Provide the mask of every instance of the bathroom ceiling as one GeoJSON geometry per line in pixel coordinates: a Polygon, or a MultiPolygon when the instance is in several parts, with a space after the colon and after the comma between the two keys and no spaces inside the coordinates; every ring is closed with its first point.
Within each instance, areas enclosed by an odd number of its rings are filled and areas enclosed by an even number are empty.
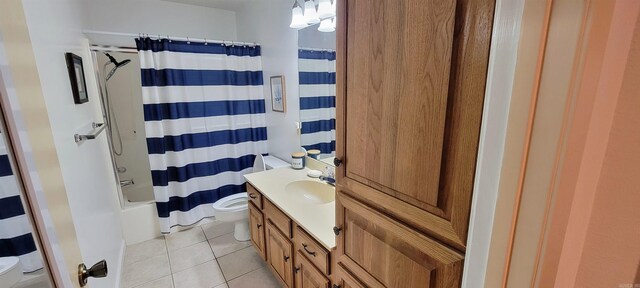
{"type": "Polygon", "coordinates": [[[226,10],[237,11],[241,9],[245,4],[257,1],[264,1],[262,0],[164,0],[166,1],[185,4],[201,6],[214,8],[226,10]]]}

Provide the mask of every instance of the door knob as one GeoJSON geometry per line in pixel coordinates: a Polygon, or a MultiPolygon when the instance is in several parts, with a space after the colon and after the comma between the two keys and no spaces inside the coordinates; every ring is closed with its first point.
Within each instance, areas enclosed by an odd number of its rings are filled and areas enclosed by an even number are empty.
{"type": "Polygon", "coordinates": [[[343,162],[342,159],[336,157],[335,159],[334,157],[334,165],[335,167],[339,167],[342,163],[343,162]]]}
{"type": "Polygon", "coordinates": [[[78,279],[80,287],[84,287],[87,283],[89,277],[97,278],[101,278],[106,277],[108,273],[107,263],[105,260],[101,260],[90,268],[88,270],[84,263],[81,263],[78,267],[78,279]]]}

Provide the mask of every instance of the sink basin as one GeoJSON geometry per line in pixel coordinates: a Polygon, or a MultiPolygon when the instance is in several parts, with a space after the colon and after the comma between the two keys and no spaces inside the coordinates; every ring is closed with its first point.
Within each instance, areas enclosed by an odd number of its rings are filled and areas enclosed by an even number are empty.
{"type": "Polygon", "coordinates": [[[324,204],[329,203],[335,200],[335,188],[328,184],[322,182],[306,180],[292,182],[286,185],[285,189],[288,194],[297,199],[308,203],[317,204],[324,204]]]}
{"type": "Polygon", "coordinates": [[[22,277],[22,271],[21,266],[19,262],[19,258],[15,257],[0,257],[0,287],[11,287],[20,281],[22,277]]]}

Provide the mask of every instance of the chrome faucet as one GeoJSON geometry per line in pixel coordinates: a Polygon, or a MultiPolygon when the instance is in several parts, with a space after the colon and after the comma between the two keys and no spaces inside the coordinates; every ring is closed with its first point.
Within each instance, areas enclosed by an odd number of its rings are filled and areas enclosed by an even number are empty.
{"type": "Polygon", "coordinates": [[[326,166],[324,170],[326,175],[321,175],[319,178],[319,180],[323,181],[330,185],[335,186],[336,181],[335,178],[335,174],[331,168],[327,166],[326,166]]]}

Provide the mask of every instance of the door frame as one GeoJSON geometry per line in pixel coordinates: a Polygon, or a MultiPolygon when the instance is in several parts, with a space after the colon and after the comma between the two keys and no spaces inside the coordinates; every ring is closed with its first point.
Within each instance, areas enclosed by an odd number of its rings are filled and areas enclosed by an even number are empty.
{"type": "Polygon", "coordinates": [[[21,0],[8,0],[2,2],[0,13],[0,74],[0,104],[2,108],[9,137],[16,162],[17,169],[24,186],[25,201],[28,205],[35,223],[35,229],[40,238],[41,248],[45,255],[45,263],[48,267],[56,287],[79,287],[77,276],[78,264],[83,262],[69,205],[49,119],[22,4],[21,0]]]}
{"type": "Polygon", "coordinates": [[[488,268],[492,239],[495,232],[494,221],[498,203],[505,150],[507,143],[507,127],[512,106],[513,88],[515,80],[516,66],[518,62],[518,50],[522,39],[527,35],[522,33],[521,28],[526,0],[496,0],[493,25],[488,69],[482,120],[470,216],[462,282],[461,287],[479,287],[478,283],[485,283],[486,274],[491,272],[488,268]]]}

